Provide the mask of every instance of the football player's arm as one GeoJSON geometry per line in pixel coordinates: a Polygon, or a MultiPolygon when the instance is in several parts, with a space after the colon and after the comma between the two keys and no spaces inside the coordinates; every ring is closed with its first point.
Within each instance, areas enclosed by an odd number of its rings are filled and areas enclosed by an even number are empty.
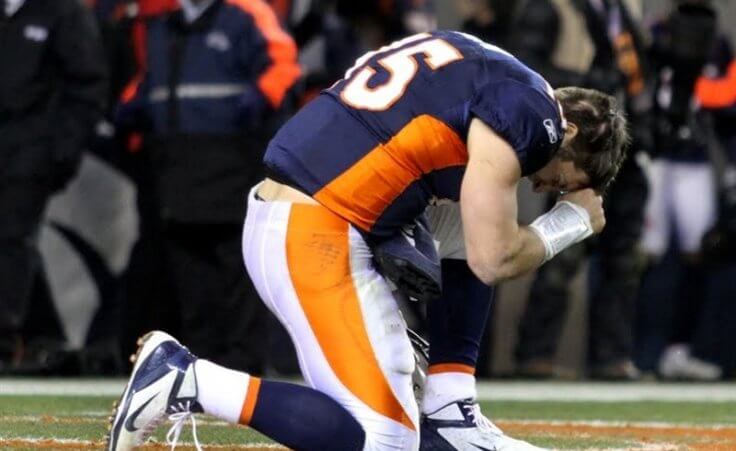
{"type": "Polygon", "coordinates": [[[467,140],[469,159],[462,185],[460,201],[468,265],[478,278],[486,284],[492,284],[521,275],[538,267],[545,261],[546,255],[545,245],[536,233],[528,227],[519,226],[517,219],[517,189],[521,174],[520,162],[511,146],[478,118],[472,120],[467,140]]]}

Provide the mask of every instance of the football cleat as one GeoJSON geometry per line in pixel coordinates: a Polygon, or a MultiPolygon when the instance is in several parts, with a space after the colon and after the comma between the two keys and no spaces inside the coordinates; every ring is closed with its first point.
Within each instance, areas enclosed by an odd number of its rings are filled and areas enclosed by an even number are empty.
{"type": "Polygon", "coordinates": [[[514,439],[506,435],[481,413],[479,405],[471,399],[465,399],[448,405],[429,415],[423,415],[421,423],[420,451],[449,451],[453,450],[466,451],[543,451],[543,449],[520,440],[514,439]]]}
{"type": "Polygon", "coordinates": [[[129,381],[119,401],[115,404],[110,423],[110,428],[105,449],[109,451],[117,451],[130,450],[146,441],[161,423],[168,418],[175,423],[167,436],[167,442],[174,448],[185,423],[191,419],[196,448],[200,449],[197,437],[193,413],[203,411],[197,400],[197,389],[194,368],[196,357],[192,354],[174,338],[164,332],[152,331],[138,340],[139,349],[131,358],[134,365],[129,381]]]}

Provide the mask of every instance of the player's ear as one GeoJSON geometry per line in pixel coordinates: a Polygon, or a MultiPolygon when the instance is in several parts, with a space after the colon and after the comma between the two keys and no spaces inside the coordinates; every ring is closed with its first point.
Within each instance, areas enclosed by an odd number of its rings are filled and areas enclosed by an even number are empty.
{"type": "Polygon", "coordinates": [[[566,125],[565,134],[563,141],[563,145],[568,145],[577,135],[579,131],[578,126],[574,123],[568,121],[566,125]]]}

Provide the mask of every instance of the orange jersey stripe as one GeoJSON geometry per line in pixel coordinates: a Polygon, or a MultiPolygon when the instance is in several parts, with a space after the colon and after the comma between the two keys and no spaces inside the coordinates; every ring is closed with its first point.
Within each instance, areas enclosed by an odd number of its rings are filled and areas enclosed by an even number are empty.
{"type": "Polygon", "coordinates": [[[395,396],[377,361],[365,326],[357,291],[352,278],[350,263],[349,223],[323,207],[304,204],[293,204],[289,218],[287,236],[287,260],[292,282],[303,311],[330,366],[342,384],[352,393],[373,410],[414,430],[416,427],[395,396]]]}
{"type": "Polygon", "coordinates": [[[267,50],[271,63],[265,71],[260,76],[257,83],[259,88],[275,109],[279,107],[286,93],[294,84],[300,75],[301,70],[297,62],[297,48],[292,38],[282,29],[272,8],[262,0],[226,0],[231,4],[246,12],[253,17],[255,24],[267,42],[267,50]]]}
{"type": "Polygon", "coordinates": [[[248,387],[242,409],[240,414],[239,423],[243,425],[247,425],[250,424],[260,389],[261,382],[260,378],[250,376],[248,387]]]}
{"type": "Polygon", "coordinates": [[[696,97],[703,107],[710,108],[726,108],[736,104],[736,60],[730,64],[726,76],[722,78],[716,79],[701,77],[697,80],[695,89],[696,97]]]}
{"type": "Polygon", "coordinates": [[[450,372],[461,373],[473,375],[475,374],[475,368],[469,365],[462,364],[456,363],[448,363],[444,364],[440,364],[432,365],[428,367],[428,374],[432,375],[433,374],[447,373],[450,372]]]}
{"type": "Polygon", "coordinates": [[[466,146],[454,130],[440,120],[428,115],[421,115],[412,120],[389,141],[374,148],[355,164],[320,190],[313,196],[316,200],[363,230],[369,230],[387,207],[412,183],[430,172],[453,166],[466,165],[468,158],[466,146]]]}

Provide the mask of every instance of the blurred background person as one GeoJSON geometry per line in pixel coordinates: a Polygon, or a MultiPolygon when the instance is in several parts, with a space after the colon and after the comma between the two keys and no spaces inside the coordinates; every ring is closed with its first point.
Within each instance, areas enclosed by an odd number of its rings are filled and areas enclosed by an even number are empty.
{"type": "Polygon", "coordinates": [[[645,50],[641,31],[623,0],[530,0],[525,3],[526,7],[515,14],[510,39],[511,50],[545,76],[553,86],[576,85],[597,89],[616,96],[627,108],[634,138],[633,148],[617,179],[603,198],[608,224],[591,249],[591,243],[584,243],[570,248],[539,269],[531,288],[529,299],[519,327],[519,341],[516,348],[517,374],[524,377],[545,378],[557,375],[555,356],[571,293],[570,283],[591,251],[596,256],[589,296],[587,364],[589,377],[605,379],[636,379],[640,375],[632,363],[634,307],[643,267],[638,245],[643,224],[643,213],[647,190],[647,182],[634,154],[649,147],[651,139],[647,131],[646,71],[645,50]]]}
{"type": "Polygon", "coordinates": [[[350,0],[271,0],[273,5],[292,32],[299,49],[299,60],[304,71],[305,89],[299,104],[304,104],[344,75],[360,56],[374,48],[380,47],[400,38],[419,32],[430,31],[436,28],[436,20],[432,0],[401,0],[388,2],[375,0],[357,2],[350,0]]]}
{"type": "Polygon", "coordinates": [[[733,345],[732,326],[736,321],[736,305],[733,301],[736,296],[736,176],[736,130],[732,125],[736,120],[736,59],[732,59],[725,73],[702,75],[696,83],[696,97],[707,114],[715,113],[715,134],[711,135],[709,151],[716,178],[718,214],[715,225],[706,233],[702,242],[704,262],[708,266],[707,291],[707,307],[703,309],[706,317],[700,324],[693,347],[699,355],[717,364],[723,371],[723,376],[732,378],[736,376],[736,349],[733,345]]]}
{"type": "Polygon", "coordinates": [[[144,41],[142,70],[125,91],[115,118],[119,129],[146,132],[146,147],[151,153],[155,199],[164,240],[164,263],[169,284],[167,295],[173,302],[165,313],[177,318],[178,332],[188,343],[191,349],[221,364],[249,371],[263,371],[265,348],[258,343],[265,334],[266,312],[244,270],[241,255],[241,231],[246,207],[245,192],[263,177],[261,159],[267,136],[300,76],[295,43],[281,27],[272,9],[262,0],[180,0],[177,11],[152,17],[144,22],[138,38],[144,41]]]}
{"type": "Polygon", "coordinates": [[[49,197],[65,186],[76,172],[85,146],[103,112],[107,77],[99,34],[92,13],[76,0],[10,0],[0,4],[0,53],[4,61],[0,68],[0,193],[0,273],[0,368],[18,365],[22,359],[23,348],[21,334],[34,280],[41,268],[37,247],[37,236],[42,216],[49,197]]]}
{"type": "MultiPolygon", "coordinates": [[[[718,34],[717,15],[710,1],[704,0],[676,0],[670,14],[654,26],[651,59],[656,76],[654,111],[655,154],[648,170],[651,192],[646,211],[646,226],[642,242],[653,266],[645,282],[646,295],[641,298],[640,332],[643,349],[642,365],[656,370],[664,379],[714,380],[720,378],[722,371],[715,363],[708,362],[703,356],[713,354],[706,349],[714,341],[702,335],[711,335],[715,329],[709,309],[707,290],[708,269],[704,264],[701,252],[701,242],[706,231],[713,226],[717,215],[716,185],[708,148],[715,131],[713,121],[705,121],[695,89],[699,77],[724,75],[732,56],[728,41],[718,34]],[[664,265],[659,263],[672,245],[672,260],[664,265]],[[664,341],[657,350],[653,341],[659,332],[664,341]],[[665,346],[656,362],[661,345],[665,346]]],[[[729,117],[721,117],[720,122],[729,121],[729,117]]]]}
{"type": "MultiPolygon", "coordinates": [[[[520,5],[516,2],[505,0],[457,0],[457,5],[459,12],[463,19],[461,27],[462,31],[473,35],[485,41],[506,49],[510,43],[508,39],[513,29],[515,19],[521,12],[521,8],[528,5],[520,5]]],[[[536,7],[526,9],[532,13],[536,7]]]]}

